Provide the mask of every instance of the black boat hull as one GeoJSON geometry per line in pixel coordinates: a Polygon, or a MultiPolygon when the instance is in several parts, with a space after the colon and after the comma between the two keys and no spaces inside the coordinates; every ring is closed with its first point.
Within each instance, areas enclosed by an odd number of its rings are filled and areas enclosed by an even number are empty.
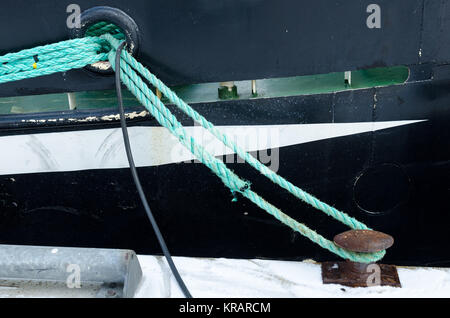
{"type": "MultiPolygon", "coordinates": [[[[374,126],[363,131],[296,143],[277,149],[279,161],[276,166],[278,173],[313,195],[364,222],[370,227],[391,234],[396,241],[385,257],[385,263],[415,265],[450,265],[450,250],[446,247],[450,239],[448,198],[450,194],[450,87],[448,67],[434,67],[432,78],[397,85],[324,94],[245,100],[237,100],[192,104],[196,109],[217,126],[251,126],[341,124],[374,126]],[[386,128],[375,126],[390,123],[386,128]]],[[[54,245],[134,249],[137,253],[158,254],[160,250],[140,203],[129,170],[125,167],[84,169],[64,171],[64,167],[52,168],[51,164],[42,171],[23,171],[11,174],[3,173],[0,179],[0,242],[6,244],[54,245]]],[[[171,251],[174,255],[213,257],[332,260],[336,257],[285,226],[242,197],[233,203],[231,193],[207,168],[198,163],[167,163],[139,167],[147,196],[171,251]]],[[[74,112],[57,114],[61,120],[58,124],[50,120],[53,114],[38,115],[5,116],[1,118],[1,138],[36,136],[49,133],[57,135],[84,130],[88,135],[119,127],[118,121],[102,121],[103,112],[74,112]],[[98,120],[83,121],[87,116],[98,120]]],[[[330,238],[347,228],[289,195],[243,163],[228,163],[231,168],[252,182],[252,188],[290,215],[330,238]]],[[[144,128],[156,128],[155,119],[145,116],[133,120],[129,126],[144,128]]],[[[175,109],[184,125],[194,125],[175,109]]],[[[3,156],[20,158],[3,149],[3,156]]]]}

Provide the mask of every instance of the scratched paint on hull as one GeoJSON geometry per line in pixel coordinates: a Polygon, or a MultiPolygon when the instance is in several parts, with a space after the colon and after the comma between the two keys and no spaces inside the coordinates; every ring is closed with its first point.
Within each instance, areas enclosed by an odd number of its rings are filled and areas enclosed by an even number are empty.
{"type": "MultiPolygon", "coordinates": [[[[125,155],[122,134],[119,128],[112,129],[88,130],[11,136],[0,137],[0,149],[9,149],[0,157],[0,175],[48,172],[75,171],[97,169],[114,169],[128,167],[128,162],[125,155]]],[[[221,131],[233,138],[242,147],[248,152],[284,147],[321,140],[369,132],[422,122],[426,120],[405,120],[403,121],[311,124],[252,126],[217,126],[221,131]]],[[[131,143],[137,167],[156,166],[187,161],[194,159],[193,155],[187,150],[163,127],[129,127],[131,143]]],[[[187,132],[198,140],[205,148],[216,156],[222,156],[234,153],[201,127],[186,127],[187,132]]]]}

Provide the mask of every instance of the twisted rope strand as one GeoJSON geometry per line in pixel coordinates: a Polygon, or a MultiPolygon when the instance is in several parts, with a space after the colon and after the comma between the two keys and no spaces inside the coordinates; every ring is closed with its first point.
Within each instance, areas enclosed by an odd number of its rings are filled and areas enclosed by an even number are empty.
{"type": "Polygon", "coordinates": [[[83,37],[85,38],[80,38],[68,40],[46,45],[24,50],[14,53],[9,53],[0,57],[0,63],[9,63],[18,60],[35,56],[36,55],[45,54],[50,52],[55,51],[63,50],[69,48],[76,48],[78,47],[83,48],[87,44],[91,44],[96,43],[105,44],[105,42],[102,38],[96,37],[83,37]]]}
{"type": "MultiPolygon", "coordinates": [[[[102,48],[100,44],[93,44],[91,45],[87,45],[85,49],[68,49],[61,51],[56,51],[45,54],[39,55],[36,64],[36,68],[42,68],[56,66],[60,64],[67,63],[71,62],[75,60],[79,60],[93,56],[95,57],[102,48]]],[[[34,58],[25,58],[11,63],[0,65],[0,75],[13,74],[19,73],[24,71],[28,71],[34,69],[32,64],[36,63],[34,58]]]]}
{"type": "Polygon", "coordinates": [[[72,69],[82,68],[88,65],[95,63],[99,61],[103,61],[107,60],[107,53],[100,53],[102,54],[89,55],[78,60],[67,62],[64,64],[56,63],[52,63],[47,67],[40,68],[27,71],[0,76],[0,84],[3,83],[36,77],[53,74],[53,73],[62,72],[68,71],[72,69]]]}

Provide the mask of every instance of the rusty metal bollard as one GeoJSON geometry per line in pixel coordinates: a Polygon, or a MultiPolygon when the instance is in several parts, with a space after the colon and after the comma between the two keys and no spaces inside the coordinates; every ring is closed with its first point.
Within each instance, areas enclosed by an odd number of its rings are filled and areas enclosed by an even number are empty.
{"type": "MultiPolygon", "coordinates": [[[[383,286],[401,287],[396,267],[393,265],[389,265],[373,263],[360,263],[349,261],[342,261],[338,262],[322,262],[322,280],[324,284],[339,284],[351,287],[360,287],[383,286]]],[[[376,252],[387,249],[393,245],[394,240],[391,236],[384,233],[370,230],[350,230],[334,236],[334,243],[339,246],[350,251],[364,253],[369,253],[376,252]]]]}

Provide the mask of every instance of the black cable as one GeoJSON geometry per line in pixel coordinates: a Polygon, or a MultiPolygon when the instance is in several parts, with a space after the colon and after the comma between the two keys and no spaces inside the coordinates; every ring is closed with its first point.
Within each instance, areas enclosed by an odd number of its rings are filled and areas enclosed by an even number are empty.
{"type": "Polygon", "coordinates": [[[152,213],[139,179],[132,153],[124,111],[120,77],[120,55],[126,43],[125,41],[118,46],[115,58],[115,66],[116,70],[115,75],[115,82],[117,95],[120,114],[120,119],[126,153],[133,179],[146,213],[150,221],[164,255],[173,274],[179,286],[186,298],[193,298],[183,281],[174,263],[154,217],[152,213]]]}

